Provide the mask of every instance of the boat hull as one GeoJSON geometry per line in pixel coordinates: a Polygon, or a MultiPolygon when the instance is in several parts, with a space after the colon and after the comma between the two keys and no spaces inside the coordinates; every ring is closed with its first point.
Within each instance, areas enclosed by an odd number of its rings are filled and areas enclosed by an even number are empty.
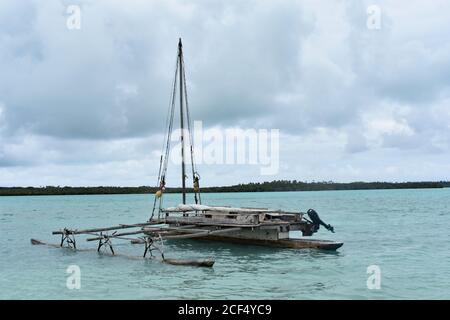
{"type": "Polygon", "coordinates": [[[282,239],[278,240],[256,239],[236,238],[232,237],[220,236],[207,236],[203,237],[199,237],[191,240],[220,241],[221,242],[250,245],[256,245],[270,247],[286,248],[299,249],[316,249],[334,251],[343,246],[343,242],[337,242],[329,240],[303,239],[282,239]]]}

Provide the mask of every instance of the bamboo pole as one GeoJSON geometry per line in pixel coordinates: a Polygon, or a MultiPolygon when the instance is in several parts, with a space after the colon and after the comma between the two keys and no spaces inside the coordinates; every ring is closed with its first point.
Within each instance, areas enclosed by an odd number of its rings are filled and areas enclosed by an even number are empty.
{"type": "Polygon", "coordinates": [[[55,235],[59,235],[68,233],[71,234],[83,234],[97,232],[116,230],[129,228],[138,227],[142,227],[150,225],[162,224],[161,223],[153,222],[147,222],[149,223],[144,223],[132,224],[128,225],[126,224],[122,224],[117,226],[100,228],[89,229],[79,230],[69,230],[71,229],[65,230],[53,231],[52,234],[55,235]]]}
{"type": "Polygon", "coordinates": [[[180,229],[176,227],[166,227],[164,228],[145,228],[142,230],[135,231],[129,232],[118,233],[116,234],[106,236],[102,236],[95,234],[93,234],[97,237],[91,238],[87,238],[86,241],[95,241],[103,239],[106,237],[109,238],[119,238],[125,236],[138,234],[142,233],[153,232],[161,233],[167,231],[171,231],[187,233],[196,233],[200,232],[209,231],[210,230],[200,229],[185,229],[187,228],[180,229]]]}
{"type": "Polygon", "coordinates": [[[180,235],[167,236],[163,238],[165,239],[183,239],[200,237],[217,234],[225,233],[234,231],[238,231],[242,229],[243,228],[230,228],[226,229],[223,229],[211,231],[207,231],[190,234],[180,235]]]}

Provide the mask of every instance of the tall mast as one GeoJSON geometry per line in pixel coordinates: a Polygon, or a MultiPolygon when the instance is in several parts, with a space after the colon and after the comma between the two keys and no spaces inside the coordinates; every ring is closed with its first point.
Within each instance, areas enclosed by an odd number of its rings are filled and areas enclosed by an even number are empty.
{"type": "Polygon", "coordinates": [[[185,172],[184,147],[185,149],[184,134],[184,125],[183,102],[183,82],[184,84],[183,77],[183,71],[182,46],[181,37],[179,40],[178,49],[179,70],[180,92],[180,117],[181,139],[181,146],[182,168],[182,194],[183,204],[186,204],[186,198],[185,177],[186,177],[185,172]]]}

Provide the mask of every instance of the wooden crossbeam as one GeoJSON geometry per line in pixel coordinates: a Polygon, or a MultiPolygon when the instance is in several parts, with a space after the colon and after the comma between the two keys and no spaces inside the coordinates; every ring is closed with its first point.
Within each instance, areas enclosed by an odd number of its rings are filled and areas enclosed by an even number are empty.
{"type": "Polygon", "coordinates": [[[143,228],[144,231],[147,232],[169,231],[176,231],[180,232],[185,233],[202,232],[206,230],[205,229],[201,229],[193,228],[195,226],[189,226],[189,228],[179,226],[181,227],[172,227],[152,228],[143,228]]]}
{"type": "Polygon", "coordinates": [[[173,235],[165,236],[164,239],[186,239],[191,238],[202,237],[210,235],[220,234],[234,231],[238,231],[242,229],[243,228],[238,227],[236,228],[232,228],[222,229],[211,231],[210,230],[206,231],[189,234],[177,235],[173,235]]]}
{"type": "MultiPolygon", "coordinates": [[[[144,233],[150,232],[161,233],[173,231],[172,233],[178,232],[187,233],[194,233],[203,232],[206,230],[204,229],[192,229],[193,225],[188,228],[187,227],[189,226],[179,227],[171,227],[149,228],[144,228],[140,230],[136,231],[118,233],[111,235],[105,235],[101,236],[97,234],[93,234],[96,236],[92,238],[87,238],[86,241],[95,241],[103,239],[106,237],[111,238],[118,238],[130,235],[134,235],[144,233]]],[[[86,231],[87,234],[92,234],[92,232],[87,233],[86,231]]]]}
{"type": "Polygon", "coordinates": [[[102,236],[98,235],[97,237],[91,238],[87,238],[86,241],[93,241],[100,240],[106,238],[117,238],[125,236],[132,235],[140,234],[144,232],[143,230],[139,230],[139,231],[126,232],[113,234],[114,235],[104,235],[102,236]]]}
{"type": "Polygon", "coordinates": [[[100,228],[89,229],[79,230],[70,230],[70,229],[55,231],[52,232],[53,235],[70,234],[87,234],[95,232],[109,231],[122,229],[138,227],[142,227],[152,225],[160,224],[162,223],[154,222],[147,222],[149,223],[127,224],[122,224],[117,226],[100,228]]]}

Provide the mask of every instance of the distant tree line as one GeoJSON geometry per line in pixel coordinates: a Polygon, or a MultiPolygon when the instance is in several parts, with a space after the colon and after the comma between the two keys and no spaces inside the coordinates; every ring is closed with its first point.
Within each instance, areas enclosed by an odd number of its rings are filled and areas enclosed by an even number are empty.
{"type": "Polygon", "coordinates": [[[330,181],[328,182],[305,182],[294,180],[276,180],[269,182],[255,183],[241,184],[233,186],[219,187],[212,187],[208,188],[208,192],[253,192],[276,191],[312,191],[335,190],[357,190],[380,189],[405,189],[428,188],[437,188],[450,187],[450,182],[362,182],[340,183],[330,181]]]}
{"type": "MultiPolygon", "coordinates": [[[[426,182],[362,182],[340,183],[331,181],[325,182],[306,182],[294,180],[276,180],[269,182],[240,184],[231,186],[213,187],[205,187],[200,190],[205,193],[212,192],[259,192],[294,191],[312,191],[335,190],[359,190],[382,189],[407,189],[430,188],[439,188],[450,187],[450,181],[426,182]]],[[[125,187],[105,186],[91,187],[48,186],[44,187],[0,187],[0,196],[9,196],[48,195],[78,195],[101,194],[145,194],[157,192],[157,187],[144,186],[136,187],[125,187]]],[[[180,193],[182,188],[167,188],[166,193],[180,193]]],[[[193,192],[188,187],[187,192],[193,192]]]]}

